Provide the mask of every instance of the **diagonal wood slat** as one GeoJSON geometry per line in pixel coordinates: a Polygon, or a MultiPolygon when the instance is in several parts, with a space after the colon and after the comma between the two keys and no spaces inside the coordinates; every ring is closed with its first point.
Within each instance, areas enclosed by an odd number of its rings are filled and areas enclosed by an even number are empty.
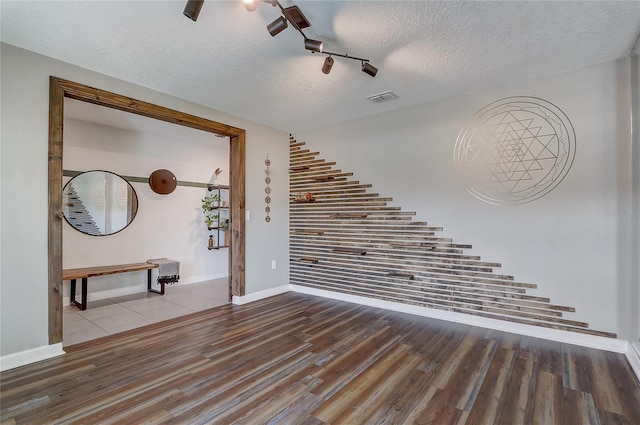
{"type": "MultiPolygon", "coordinates": [[[[290,136],[290,169],[296,171],[290,174],[290,283],[315,288],[417,305],[544,327],[615,338],[615,333],[590,329],[588,323],[564,317],[565,314],[575,314],[575,307],[552,305],[548,299],[539,296],[532,305],[533,298],[493,295],[487,291],[487,283],[503,293],[512,292],[514,286],[535,289],[535,284],[514,282],[514,277],[498,273],[501,263],[482,261],[479,256],[465,254],[473,246],[437,236],[443,228],[412,220],[416,213],[403,211],[401,207],[391,205],[392,199],[369,190],[372,186],[345,179],[353,174],[333,167],[337,164],[320,157],[320,152],[312,152],[290,136]],[[444,279],[448,286],[458,287],[450,294],[425,286],[425,282],[436,282],[444,279]],[[303,203],[293,201],[298,192],[312,192],[315,201],[303,203]],[[389,279],[393,275],[412,277],[396,283],[389,279]],[[329,176],[330,180],[318,181],[319,176],[329,176]],[[322,172],[314,170],[315,165],[323,165],[322,172]],[[301,261],[300,258],[312,258],[314,261],[301,261]]],[[[540,399],[537,408],[551,415],[557,401],[540,399]]],[[[544,388],[552,388],[558,384],[543,374],[544,388]]],[[[440,400],[441,393],[434,393],[435,400],[440,400]]],[[[508,418],[517,418],[510,411],[508,418]]]]}

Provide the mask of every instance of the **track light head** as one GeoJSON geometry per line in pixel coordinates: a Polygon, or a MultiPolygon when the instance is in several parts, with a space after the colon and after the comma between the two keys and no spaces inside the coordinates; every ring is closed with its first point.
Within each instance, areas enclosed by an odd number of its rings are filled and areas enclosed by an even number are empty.
{"type": "Polygon", "coordinates": [[[367,62],[362,62],[362,71],[372,77],[375,77],[378,71],[378,69],[369,63],[367,62]]]}
{"type": "Polygon", "coordinates": [[[323,49],[323,42],[319,40],[316,40],[305,38],[304,45],[305,45],[305,49],[315,52],[322,53],[323,49]]]}
{"type": "Polygon", "coordinates": [[[243,5],[246,10],[250,12],[252,12],[256,10],[257,8],[257,3],[259,3],[255,0],[243,0],[243,5]]]}
{"type": "Polygon", "coordinates": [[[267,27],[268,31],[272,37],[274,37],[288,27],[287,20],[282,16],[281,16],[275,20],[268,25],[267,27]]]}
{"type": "Polygon", "coordinates": [[[188,0],[183,13],[184,15],[195,22],[197,19],[204,2],[204,0],[188,0]]]}
{"type": "Polygon", "coordinates": [[[334,59],[330,56],[326,57],[326,58],[322,67],[322,71],[324,74],[328,74],[332,71],[331,70],[334,63],[334,59]]]}

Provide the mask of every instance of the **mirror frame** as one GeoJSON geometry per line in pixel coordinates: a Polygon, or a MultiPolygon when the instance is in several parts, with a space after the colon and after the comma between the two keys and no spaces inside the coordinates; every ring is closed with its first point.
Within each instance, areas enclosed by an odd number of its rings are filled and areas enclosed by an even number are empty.
{"type": "MultiPolygon", "coordinates": [[[[126,229],[133,221],[137,215],[139,204],[137,193],[131,182],[130,182],[122,176],[113,172],[105,170],[90,170],[81,172],[70,179],[64,184],[62,189],[63,199],[65,198],[65,189],[78,178],[89,173],[94,173],[98,172],[102,173],[106,173],[117,177],[126,183],[133,194],[133,198],[135,201],[135,208],[127,208],[133,211],[133,213],[129,221],[124,226],[113,232],[109,233],[89,233],[82,229],[77,227],[69,221],[74,217],[69,217],[64,213],[65,205],[62,205],[63,217],[70,227],[79,232],[88,236],[101,237],[114,235],[126,229]]],[[[78,198],[84,204],[86,200],[78,198]]]]}
{"type": "Polygon", "coordinates": [[[62,177],[64,102],[65,97],[127,112],[228,137],[230,138],[229,162],[230,180],[230,213],[231,217],[229,259],[229,295],[245,296],[245,185],[246,163],[246,130],[210,120],[88,86],[51,76],[49,87],[49,125],[48,192],[49,211],[48,216],[48,300],[49,344],[61,343],[63,338],[62,238],[62,177]]]}

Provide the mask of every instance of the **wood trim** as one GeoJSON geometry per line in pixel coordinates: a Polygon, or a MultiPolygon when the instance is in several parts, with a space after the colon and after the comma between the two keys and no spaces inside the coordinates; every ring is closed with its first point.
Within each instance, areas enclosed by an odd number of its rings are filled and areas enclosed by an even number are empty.
{"type": "Polygon", "coordinates": [[[62,305],[62,174],[64,102],[65,97],[127,112],[228,137],[230,138],[230,175],[231,221],[230,230],[232,235],[229,259],[229,283],[231,295],[243,296],[245,292],[245,199],[246,149],[245,130],[221,123],[88,86],[51,76],[50,80],[49,119],[48,197],[49,201],[48,232],[48,300],[49,344],[60,343],[63,337],[62,305]]]}
{"type": "Polygon", "coordinates": [[[230,295],[245,296],[245,203],[246,147],[245,133],[243,130],[241,133],[231,138],[230,153],[230,184],[231,188],[230,201],[231,209],[230,213],[231,217],[230,230],[230,254],[229,258],[230,282],[230,295]]]}
{"type": "Polygon", "coordinates": [[[50,345],[61,342],[63,338],[62,281],[62,168],[63,138],[64,104],[64,89],[52,76],[50,80],[49,109],[48,173],[48,201],[49,205],[48,222],[48,312],[48,339],[50,345]]]}
{"type": "Polygon", "coordinates": [[[55,79],[64,92],[64,96],[70,98],[135,114],[208,132],[230,137],[235,137],[244,132],[245,130],[221,123],[185,113],[117,94],[55,77],[50,77],[55,79]]]}

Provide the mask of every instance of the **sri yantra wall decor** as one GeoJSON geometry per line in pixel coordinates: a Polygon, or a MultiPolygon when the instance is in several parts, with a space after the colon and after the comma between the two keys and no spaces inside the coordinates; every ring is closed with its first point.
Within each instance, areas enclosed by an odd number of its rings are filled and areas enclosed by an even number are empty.
{"type": "Polygon", "coordinates": [[[480,200],[497,205],[515,205],[530,202],[544,196],[556,187],[568,173],[575,157],[576,145],[575,131],[567,115],[553,104],[543,99],[533,97],[520,96],[501,99],[486,106],[477,112],[466,126],[459,133],[455,147],[454,162],[469,192],[480,200]]]}

